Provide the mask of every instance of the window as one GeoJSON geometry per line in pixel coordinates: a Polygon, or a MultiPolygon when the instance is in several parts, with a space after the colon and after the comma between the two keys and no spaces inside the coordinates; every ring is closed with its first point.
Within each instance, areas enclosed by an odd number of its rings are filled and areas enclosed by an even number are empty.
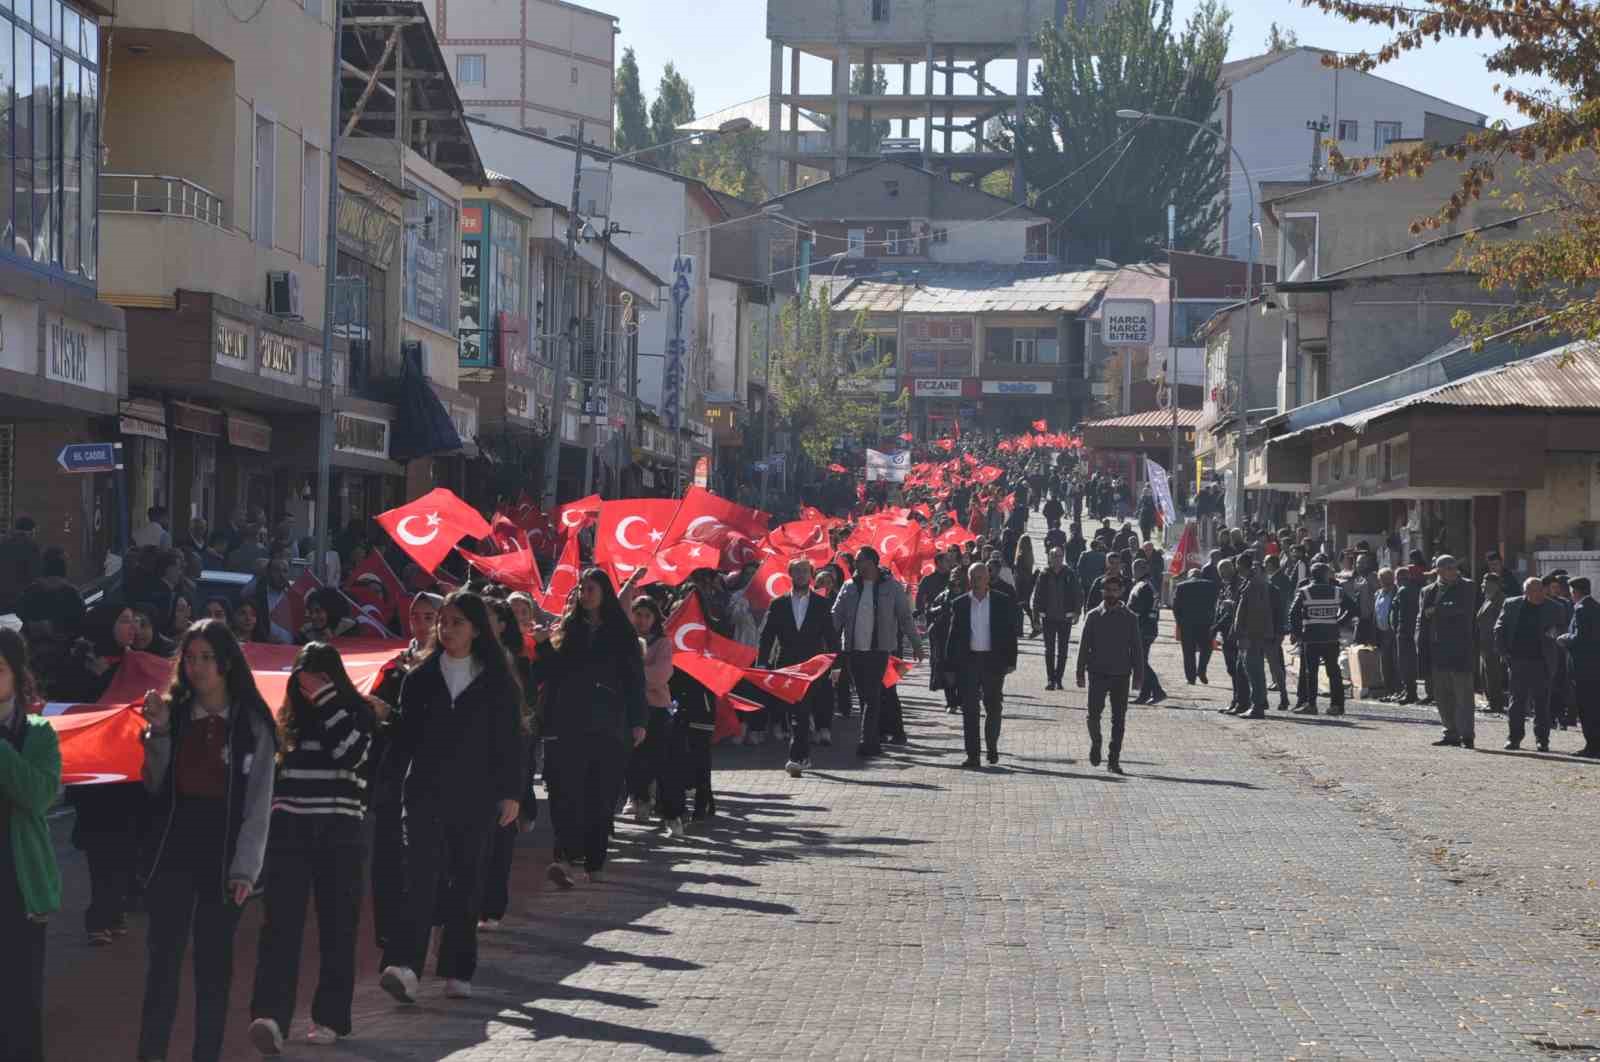
{"type": "Polygon", "coordinates": [[[1400,122],[1379,121],[1374,123],[1374,149],[1382,151],[1389,142],[1402,138],[1402,127],[1400,122]]]}
{"type": "Polygon", "coordinates": [[[578,66],[574,65],[570,68],[570,83],[574,85],[579,84],[579,70],[578,66]]]}
{"type": "Polygon", "coordinates": [[[891,0],[868,0],[869,18],[874,22],[887,22],[890,17],[891,0]]]}
{"type": "Polygon", "coordinates": [[[1220,310],[1233,304],[1233,300],[1181,300],[1173,304],[1173,316],[1172,323],[1175,345],[1186,347],[1204,347],[1204,342],[1195,335],[1198,329],[1220,310]]]}
{"type": "Polygon", "coordinates": [[[885,243],[885,252],[887,256],[897,256],[909,253],[909,250],[902,249],[901,240],[901,229],[887,229],[885,243]]]}
{"type": "Polygon", "coordinates": [[[1357,142],[1359,138],[1359,121],[1342,119],[1338,123],[1338,141],[1343,142],[1357,142]]]}
{"type": "Polygon", "coordinates": [[[985,329],[985,358],[989,361],[1023,365],[1056,364],[1059,360],[1059,347],[1056,328],[1047,327],[990,327],[985,329]]]}
{"type": "Polygon", "coordinates": [[[1317,214],[1286,214],[1279,231],[1280,244],[1279,277],[1289,282],[1313,280],[1318,276],[1317,248],[1319,219],[1317,214]]]}
{"type": "Polygon", "coordinates": [[[885,180],[883,183],[887,196],[891,198],[897,198],[899,194],[899,180],[885,180]]]}
{"type": "Polygon", "coordinates": [[[486,56],[481,53],[465,53],[457,56],[457,85],[464,87],[470,86],[479,87],[484,86],[486,77],[486,56]]]}
{"type": "Polygon", "coordinates": [[[302,198],[302,258],[307,264],[316,265],[321,263],[323,238],[320,229],[320,212],[322,168],[320,150],[311,144],[305,144],[303,156],[302,198]]]}
{"type": "Polygon", "coordinates": [[[270,247],[273,241],[275,201],[275,177],[276,173],[275,146],[276,125],[273,119],[257,114],[255,122],[253,237],[258,244],[270,247]]]}
{"type": "Polygon", "coordinates": [[[847,234],[847,257],[858,258],[865,257],[866,243],[866,231],[862,229],[848,229],[847,234]]]}
{"type": "MultiPolygon", "coordinates": [[[[1329,396],[1329,356],[1325,354],[1311,354],[1309,358],[1311,392],[1308,401],[1316,401],[1329,396]]],[[[1334,478],[1340,478],[1336,472],[1334,478]]]]}
{"type": "Polygon", "coordinates": [[[455,335],[458,325],[455,301],[456,248],[458,236],[455,206],[427,187],[408,180],[407,189],[416,195],[406,203],[403,304],[405,315],[416,321],[451,335],[455,335]]]}

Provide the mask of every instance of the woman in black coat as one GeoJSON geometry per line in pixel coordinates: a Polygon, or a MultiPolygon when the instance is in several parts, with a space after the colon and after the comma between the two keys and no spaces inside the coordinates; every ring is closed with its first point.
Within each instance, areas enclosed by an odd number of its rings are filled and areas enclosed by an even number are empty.
{"type": "Polygon", "coordinates": [[[450,882],[439,908],[445,917],[435,973],[446,980],[446,997],[470,998],[477,959],[477,932],[486,855],[494,829],[516,822],[525,781],[522,693],[507,654],[495,636],[485,600],[473,592],[457,590],[445,599],[439,612],[436,647],[403,681],[398,709],[389,722],[386,772],[401,780],[404,813],[407,907],[387,937],[380,985],[402,1003],[416,1003],[419,972],[427,952],[441,879],[450,882]]]}
{"type": "Polygon", "coordinates": [[[576,869],[590,881],[597,879],[605,862],[619,793],[630,749],[644,741],[648,717],[641,645],[606,573],[591,567],[582,574],[576,596],[556,629],[540,628],[533,633],[539,648],[532,666],[533,679],[546,683],[546,775],[551,778],[552,821],[555,831],[554,858],[546,873],[557,886],[571,887],[576,869]]]}

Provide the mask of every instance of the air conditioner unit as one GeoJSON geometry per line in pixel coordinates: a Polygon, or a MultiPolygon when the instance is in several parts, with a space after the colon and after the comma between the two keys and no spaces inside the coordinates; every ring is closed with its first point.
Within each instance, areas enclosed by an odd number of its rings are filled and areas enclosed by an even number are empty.
{"type": "Polygon", "coordinates": [[[266,308],[268,312],[276,316],[294,318],[302,318],[300,284],[298,275],[289,271],[268,271],[267,278],[266,308]]]}

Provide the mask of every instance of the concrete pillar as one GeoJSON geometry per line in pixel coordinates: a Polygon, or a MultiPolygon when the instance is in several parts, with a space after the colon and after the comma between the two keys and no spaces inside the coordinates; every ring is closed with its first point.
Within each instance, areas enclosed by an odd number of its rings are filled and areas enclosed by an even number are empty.
{"type": "Polygon", "coordinates": [[[781,116],[781,103],[783,92],[783,43],[773,39],[771,46],[768,129],[768,152],[766,172],[766,182],[769,196],[779,194],[787,189],[781,186],[782,168],[781,150],[783,138],[781,116]]]}
{"type": "Polygon", "coordinates": [[[1015,124],[1019,135],[1013,139],[1013,200],[1019,204],[1025,204],[1027,187],[1025,182],[1021,132],[1025,120],[1028,92],[1028,68],[1030,56],[1030,40],[1025,36],[1019,40],[1017,56],[1017,78],[1015,112],[1015,124]]]}
{"type": "MultiPolygon", "coordinates": [[[[902,62],[902,96],[911,96],[911,62],[902,62]]],[[[902,117],[900,121],[900,138],[906,138],[910,136],[910,118],[902,117]]]]}
{"type": "MultiPolygon", "coordinates": [[[[789,90],[790,94],[797,96],[801,93],[801,54],[798,48],[790,48],[790,67],[789,90]]],[[[790,107],[789,130],[793,144],[797,147],[800,141],[799,134],[799,107],[791,103],[790,107]]],[[[787,179],[785,190],[792,190],[798,187],[798,162],[792,160],[787,167],[787,179]]]]}
{"type": "Polygon", "coordinates": [[[834,177],[843,177],[848,171],[849,90],[850,74],[850,57],[848,43],[840,42],[838,54],[833,61],[832,69],[834,177]]]}
{"type": "Polygon", "coordinates": [[[923,142],[923,168],[932,170],[934,110],[932,100],[934,89],[934,72],[935,50],[931,41],[926,45],[925,58],[925,85],[924,90],[925,108],[923,142]]]}
{"type": "MultiPolygon", "coordinates": [[[[945,74],[945,96],[954,96],[955,69],[955,47],[947,47],[945,58],[946,65],[945,74]]],[[[947,106],[945,110],[944,153],[948,155],[954,152],[953,139],[954,107],[947,106]]],[[[946,173],[947,177],[949,172],[947,166],[946,173]]]]}
{"type": "MultiPolygon", "coordinates": [[[[864,77],[869,85],[869,95],[870,88],[873,84],[875,54],[875,50],[869,47],[863,50],[864,77]]],[[[871,130],[872,120],[872,106],[864,105],[863,119],[867,128],[871,130]]]]}

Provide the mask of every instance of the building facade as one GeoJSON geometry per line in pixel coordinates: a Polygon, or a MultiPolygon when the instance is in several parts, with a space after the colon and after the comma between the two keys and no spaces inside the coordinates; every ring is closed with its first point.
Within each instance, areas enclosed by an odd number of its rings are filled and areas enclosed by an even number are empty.
{"type": "Polygon", "coordinates": [[[453,0],[428,0],[429,13],[456,88],[469,112],[475,117],[553,137],[576,137],[581,121],[586,142],[609,148],[613,141],[617,17],[563,0],[516,0],[490,4],[453,0]]]}

